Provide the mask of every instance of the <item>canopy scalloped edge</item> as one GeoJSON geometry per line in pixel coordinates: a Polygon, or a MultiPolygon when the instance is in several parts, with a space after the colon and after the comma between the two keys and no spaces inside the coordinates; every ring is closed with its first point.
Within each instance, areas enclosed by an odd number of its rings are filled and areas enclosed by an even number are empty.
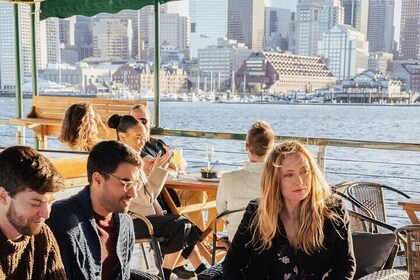
{"type": "Polygon", "coordinates": [[[161,4],[177,0],[46,0],[41,3],[41,10],[40,19],[42,20],[50,17],[65,18],[76,15],[93,16],[99,13],[116,13],[122,10],[128,9],[131,10],[138,10],[147,5],[153,5],[158,2],[161,4]]]}

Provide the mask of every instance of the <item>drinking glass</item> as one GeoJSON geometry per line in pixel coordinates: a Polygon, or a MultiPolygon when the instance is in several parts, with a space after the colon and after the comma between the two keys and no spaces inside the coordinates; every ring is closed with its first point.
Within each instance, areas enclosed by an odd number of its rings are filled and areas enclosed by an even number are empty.
{"type": "Polygon", "coordinates": [[[212,158],[213,160],[214,153],[214,149],[213,145],[212,145],[207,146],[206,155],[208,166],[208,170],[210,170],[211,164],[212,158]]]}
{"type": "Polygon", "coordinates": [[[177,148],[173,150],[173,161],[176,167],[176,177],[173,179],[177,180],[180,180],[180,170],[182,165],[183,157],[183,152],[182,148],[177,148]]]}

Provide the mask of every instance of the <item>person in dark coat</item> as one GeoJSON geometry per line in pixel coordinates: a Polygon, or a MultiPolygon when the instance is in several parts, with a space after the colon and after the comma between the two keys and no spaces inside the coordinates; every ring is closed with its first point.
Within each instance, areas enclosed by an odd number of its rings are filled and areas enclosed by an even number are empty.
{"type": "Polygon", "coordinates": [[[262,191],[262,197],[250,202],[222,265],[225,279],[254,279],[353,279],[355,271],[355,261],[348,215],[345,208],[340,201],[333,197],[330,189],[321,172],[307,149],[297,141],[286,141],[276,146],[267,158],[261,183],[262,191]]]}

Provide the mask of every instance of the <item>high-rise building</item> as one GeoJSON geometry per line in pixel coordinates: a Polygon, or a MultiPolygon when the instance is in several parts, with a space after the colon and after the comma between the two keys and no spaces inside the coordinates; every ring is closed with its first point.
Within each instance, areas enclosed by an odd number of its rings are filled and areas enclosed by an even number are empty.
{"type": "Polygon", "coordinates": [[[420,59],[420,0],[403,0],[401,10],[401,19],[400,42],[400,53],[401,59],[420,59]]]}
{"type": "MultiPolygon", "coordinates": [[[[161,13],[160,18],[160,40],[161,44],[171,45],[180,50],[184,51],[188,49],[190,41],[189,37],[190,31],[190,25],[188,17],[180,16],[177,14],[165,13],[161,13]]],[[[149,25],[148,37],[149,48],[154,48],[154,25],[153,14],[150,14],[149,25]]]]}
{"type": "Polygon", "coordinates": [[[236,40],[240,43],[244,43],[249,48],[255,51],[261,51],[262,47],[264,32],[264,0],[228,0],[228,38],[236,40]]]}
{"type": "Polygon", "coordinates": [[[321,0],[321,8],[319,18],[319,36],[321,40],[323,33],[328,31],[332,28],[337,24],[344,24],[344,10],[341,4],[341,0],[321,0]]]}
{"type": "Polygon", "coordinates": [[[265,7],[265,14],[264,37],[264,49],[275,48],[279,48],[283,50],[288,50],[288,41],[290,24],[291,18],[291,14],[290,10],[286,9],[267,7],[265,7]]]}
{"type": "Polygon", "coordinates": [[[76,16],[75,31],[74,38],[75,36],[75,44],[79,51],[79,60],[83,60],[84,58],[93,56],[93,49],[92,44],[93,40],[92,27],[92,21],[90,17],[80,16],[76,16]]]}
{"type": "Polygon", "coordinates": [[[227,35],[227,0],[215,0],[211,1],[201,0],[190,0],[189,5],[189,15],[191,23],[191,34],[190,57],[193,58],[197,58],[198,54],[198,50],[213,45],[217,45],[218,38],[225,38],[227,35]]]}
{"type": "Polygon", "coordinates": [[[317,49],[319,37],[319,20],[320,10],[322,6],[320,0],[299,0],[297,6],[297,20],[296,25],[297,31],[296,50],[297,54],[302,55],[313,56],[317,55],[317,49]]]}
{"type": "Polygon", "coordinates": [[[370,52],[386,52],[390,53],[393,51],[394,33],[394,0],[370,0],[369,15],[367,38],[369,42],[369,48],[370,52]]]}
{"type": "Polygon", "coordinates": [[[350,25],[345,25],[339,24],[334,27],[324,34],[323,38],[319,41],[318,50],[318,54],[323,57],[328,67],[338,81],[341,80],[347,80],[362,72],[368,68],[369,48],[369,43],[365,40],[365,36],[350,25]]]}
{"type": "Polygon", "coordinates": [[[295,12],[296,10],[296,5],[298,0],[265,0],[265,5],[266,7],[279,8],[287,9],[291,11],[291,12],[295,12]]]}
{"type": "MultiPolygon", "coordinates": [[[[0,3],[0,79],[0,90],[14,90],[16,82],[15,44],[14,23],[14,10],[12,4],[4,3],[0,3]]],[[[25,5],[20,5],[19,7],[21,14],[21,31],[22,63],[23,75],[27,77],[31,76],[31,46],[30,33],[30,7],[25,5]]]]}
{"type": "Polygon", "coordinates": [[[48,64],[61,64],[60,43],[59,20],[58,18],[49,18],[40,22],[40,36],[41,62],[41,68],[46,68],[48,64]]]}
{"type": "Polygon", "coordinates": [[[369,0],[342,0],[342,4],[344,9],[344,24],[350,25],[354,27],[358,31],[359,31],[365,35],[366,38],[368,31],[369,2],[369,0]]]}
{"type": "Polygon", "coordinates": [[[132,35],[131,20],[126,18],[110,16],[105,14],[96,17],[93,21],[92,34],[93,32],[93,57],[103,60],[124,60],[126,61],[130,59],[131,55],[131,51],[132,43],[131,45],[132,35]]]}

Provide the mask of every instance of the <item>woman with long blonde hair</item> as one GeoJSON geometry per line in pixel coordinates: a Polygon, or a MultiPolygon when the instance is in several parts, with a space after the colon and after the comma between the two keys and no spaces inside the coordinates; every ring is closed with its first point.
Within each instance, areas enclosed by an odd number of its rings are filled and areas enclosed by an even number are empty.
{"type": "Polygon", "coordinates": [[[340,201],[333,197],[330,188],[309,152],[303,145],[296,141],[285,141],[273,149],[266,161],[261,183],[262,195],[258,200],[253,200],[249,204],[223,264],[224,279],[352,279],[355,272],[355,263],[348,214],[340,201]]]}
{"type": "Polygon", "coordinates": [[[97,142],[99,142],[98,135],[98,124],[103,126],[103,123],[91,104],[83,102],[81,103],[72,104],[67,110],[62,124],[62,130],[59,139],[62,143],[66,144],[71,150],[82,151],[90,151],[97,142]]]}

